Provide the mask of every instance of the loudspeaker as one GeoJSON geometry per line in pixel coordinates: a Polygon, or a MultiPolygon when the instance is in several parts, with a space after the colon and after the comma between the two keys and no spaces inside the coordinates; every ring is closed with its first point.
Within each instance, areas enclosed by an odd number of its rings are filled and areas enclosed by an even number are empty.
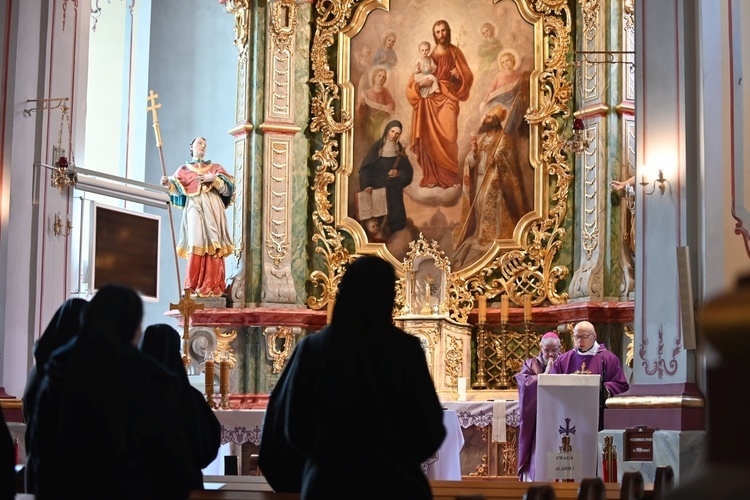
{"type": "Polygon", "coordinates": [[[683,344],[686,349],[696,349],[696,344],[695,323],[693,301],[691,272],[690,270],[689,247],[680,245],[677,249],[677,262],[679,283],[680,303],[680,311],[682,327],[683,344]]]}

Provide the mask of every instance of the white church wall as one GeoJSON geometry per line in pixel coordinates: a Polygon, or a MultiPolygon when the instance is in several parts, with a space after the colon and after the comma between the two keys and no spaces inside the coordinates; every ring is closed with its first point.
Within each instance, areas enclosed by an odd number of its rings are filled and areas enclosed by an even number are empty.
{"type": "MultiPolygon", "coordinates": [[[[219,3],[200,0],[160,0],[152,5],[147,87],[160,95],[159,101],[162,105],[159,113],[167,175],[171,174],[190,157],[189,144],[195,136],[204,136],[207,141],[206,158],[221,164],[233,175],[234,139],[228,132],[235,124],[235,104],[237,73],[237,50],[234,46],[234,18],[219,3]]],[[[160,303],[146,303],[144,324],[166,322],[174,325],[173,320],[165,320],[163,313],[179,300],[178,290],[182,290],[182,283],[177,282],[172,241],[169,231],[168,217],[166,211],[150,208],[146,211],[162,214],[161,268],[160,303]]],[[[145,182],[158,183],[161,176],[161,167],[151,128],[151,117],[145,113],[145,98],[144,94],[142,122],[148,130],[144,138],[145,150],[145,182]]],[[[175,231],[177,238],[183,210],[173,209],[175,231]]],[[[228,276],[235,265],[233,256],[225,259],[228,276]]],[[[185,260],[179,259],[181,280],[185,279],[185,260]]],[[[227,209],[226,214],[232,228],[232,209],[227,209]]]]}
{"type": "Polygon", "coordinates": [[[685,101],[694,80],[686,77],[685,57],[694,57],[685,43],[694,33],[687,33],[683,5],[671,2],[642,2],[637,5],[636,78],[637,179],[653,183],[661,168],[668,182],[665,193],[661,194],[658,188],[652,195],[646,196],[643,189],[637,189],[636,256],[636,279],[635,344],[636,352],[634,382],[640,384],[667,384],[688,382],[690,364],[681,340],[679,292],[676,247],[689,244],[686,225],[696,221],[687,221],[687,193],[699,179],[687,176],[691,168],[686,141],[686,126],[697,126],[692,120],[687,124],[687,113],[694,113],[694,104],[685,101]]]}
{"type": "MultiPolygon", "coordinates": [[[[2,289],[4,343],[2,366],[2,384],[10,395],[21,396],[31,361],[33,344],[56,309],[67,296],[67,261],[69,256],[66,238],[53,234],[52,223],[56,213],[64,220],[69,216],[69,195],[50,186],[49,170],[35,166],[36,163],[53,164],[53,146],[57,145],[63,109],[44,110],[40,104],[35,111],[24,113],[38,105],[28,100],[69,97],[68,107],[75,107],[74,92],[77,76],[74,70],[78,13],[71,10],[65,17],[59,3],[55,8],[53,2],[15,2],[11,3],[13,29],[10,50],[13,59],[8,74],[9,85],[4,97],[10,105],[6,112],[9,118],[4,156],[4,186],[8,187],[7,224],[3,226],[2,261],[6,274],[2,289]]],[[[71,150],[68,122],[64,120],[61,141],[64,149],[71,150]]]]}

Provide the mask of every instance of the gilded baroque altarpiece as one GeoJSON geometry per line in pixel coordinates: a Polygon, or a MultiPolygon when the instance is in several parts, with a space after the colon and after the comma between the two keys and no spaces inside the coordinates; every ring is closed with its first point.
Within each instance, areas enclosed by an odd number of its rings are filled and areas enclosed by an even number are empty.
{"type": "MultiPolygon", "coordinates": [[[[569,118],[572,87],[568,55],[570,51],[572,21],[567,0],[363,0],[317,0],[314,5],[314,29],[310,58],[312,70],[311,132],[319,134],[314,153],[312,236],[316,257],[310,277],[313,291],[306,300],[311,308],[321,309],[333,298],[346,265],[359,254],[377,254],[393,263],[403,281],[406,254],[421,234],[439,245],[452,263],[451,288],[460,291],[453,295],[451,318],[464,321],[477,293],[491,298],[506,292],[513,303],[522,304],[524,295],[530,295],[533,305],[565,303],[568,295],[560,290],[569,268],[555,262],[565,236],[564,223],[572,174],[564,146],[564,121],[569,118]],[[493,221],[497,230],[490,244],[481,245],[479,237],[461,239],[467,231],[469,215],[478,209],[476,220],[488,218],[487,208],[475,207],[471,192],[468,205],[463,199],[470,173],[467,160],[473,141],[482,141],[481,123],[492,113],[497,114],[512,141],[505,151],[517,160],[518,182],[510,189],[502,184],[512,173],[502,172],[494,192],[507,199],[519,187],[528,193],[528,207],[513,220],[508,209],[493,221]],[[365,188],[358,173],[393,123],[398,123],[403,161],[411,163],[414,175],[403,192],[405,224],[396,222],[396,210],[377,221],[358,220],[353,194],[365,188]],[[408,88],[419,77],[417,64],[428,41],[428,54],[444,41],[434,34],[438,23],[449,27],[450,45],[454,59],[462,59],[464,72],[437,86],[434,96],[426,90],[410,96],[408,88]],[[447,123],[456,132],[450,143],[456,157],[458,182],[437,186],[426,178],[416,139],[447,123]],[[452,113],[437,118],[432,129],[418,123],[419,99],[450,99],[455,85],[464,85],[463,94],[449,104],[452,113]]],[[[402,308],[406,300],[401,285],[398,300],[402,308]]],[[[477,181],[477,190],[486,188],[477,181]]]]}

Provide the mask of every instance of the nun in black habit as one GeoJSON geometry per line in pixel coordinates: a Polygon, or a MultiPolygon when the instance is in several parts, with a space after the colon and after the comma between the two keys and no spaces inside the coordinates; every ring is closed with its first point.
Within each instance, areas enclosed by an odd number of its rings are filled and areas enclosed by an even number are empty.
{"type": "Polygon", "coordinates": [[[23,397],[23,412],[26,425],[25,442],[27,450],[27,457],[24,478],[26,490],[32,492],[36,483],[36,470],[38,458],[34,452],[36,448],[34,441],[35,437],[30,431],[34,428],[32,420],[35,408],[40,385],[47,372],[47,363],[54,352],[69,343],[78,335],[81,325],[81,316],[89,302],[82,299],[74,298],[65,301],[56,312],[38,341],[34,350],[35,365],[30,369],[23,397]]]}
{"type": "Polygon", "coordinates": [[[260,468],[273,488],[282,491],[291,491],[295,484],[301,484],[302,499],[334,498],[341,493],[341,477],[366,485],[357,494],[358,498],[383,498],[426,499],[432,497],[429,483],[419,465],[439,448],[446,434],[442,421],[442,412],[419,340],[394,326],[392,320],[395,295],[395,272],[391,265],[379,257],[366,256],[356,259],[343,276],[331,323],[319,333],[306,336],[296,348],[278,384],[272,393],[265,419],[260,452],[260,468]]]}
{"type": "Polygon", "coordinates": [[[76,339],[54,353],[48,364],[47,373],[41,383],[32,421],[38,456],[36,498],[42,500],[48,498],[185,499],[192,489],[200,489],[202,485],[191,464],[187,436],[174,422],[179,420],[175,377],[136,348],[140,339],[143,308],[140,297],[132,289],[117,285],[106,285],[99,290],[86,308],[80,333],[76,339]]]}
{"type": "Polygon", "coordinates": [[[403,146],[398,140],[403,129],[401,122],[392,119],[385,127],[382,137],[371,146],[359,169],[360,183],[360,189],[364,191],[373,188],[385,188],[387,209],[386,226],[391,234],[405,228],[407,220],[403,195],[403,191],[413,180],[413,168],[403,146]]]}
{"type": "Polygon", "coordinates": [[[216,458],[221,442],[221,425],[205,399],[202,393],[190,385],[186,370],[180,355],[180,336],[171,326],[164,324],[155,324],[146,328],[141,341],[141,351],[154,359],[176,377],[178,382],[177,386],[180,415],[185,432],[189,439],[192,459],[195,466],[195,473],[202,477],[202,469],[206,467],[216,458]]]}

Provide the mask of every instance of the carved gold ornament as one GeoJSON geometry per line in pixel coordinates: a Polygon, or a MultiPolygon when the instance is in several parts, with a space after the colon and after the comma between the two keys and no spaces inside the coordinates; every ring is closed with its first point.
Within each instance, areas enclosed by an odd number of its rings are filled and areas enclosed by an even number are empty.
{"type": "Polygon", "coordinates": [[[440,250],[436,241],[428,242],[420,232],[419,238],[409,243],[409,251],[403,262],[404,277],[398,280],[396,284],[396,307],[395,316],[401,316],[420,312],[412,310],[411,301],[413,292],[410,280],[413,280],[415,269],[415,261],[420,261],[426,259],[432,259],[436,268],[441,272],[440,282],[445,289],[439,300],[437,313],[441,315],[447,315],[456,322],[464,324],[468,322],[468,316],[473,306],[473,298],[466,289],[464,280],[451,271],[450,263],[444,253],[440,250]]]}
{"type": "Polygon", "coordinates": [[[624,0],[624,24],[625,30],[630,32],[634,32],[635,28],[635,0],[624,0]]]}
{"type": "Polygon", "coordinates": [[[444,383],[446,387],[456,388],[458,385],[458,378],[463,372],[463,365],[462,361],[463,355],[463,339],[447,334],[446,336],[445,369],[445,378],[444,383]]]}
{"type": "Polygon", "coordinates": [[[272,361],[272,370],[274,374],[280,373],[282,370],[286,361],[292,350],[292,343],[295,336],[290,327],[279,326],[274,329],[264,329],[263,334],[266,338],[266,342],[267,352],[272,361]],[[280,350],[278,343],[280,340],[282,343],[280,350]]]}
{"type": "Polygon", "coordinates": [[[599,0],[579,0],[583,17],[583,32],[588,38],[592,38],[598,29],[599,27],[599,20],[598,13],[600,4],[599,0]]]}
{"type": "MultiPolygon", "coordinates": [[[[564,151],[563,123],[570,115],[569,103],[572,97],[572,88],[567,59],[570,52],[572,19],[567,0],[515,0],[525,18],[534,18],[535,67],[533,72],[530,105],[525,116],[531,130],[530,144],[531,160],[543,180],[536,190],[536,217],[527,219],[520,226],[520,246],[506,247],[495,244],[485,257],[457,274],[451,296],[455,309],[448,314],[457,321],[464,322],[472,305],[471,295],[486,293],[490,298],[505,292],[514,303],[522,304],[524,295],[529,294],[534,305],[545,303],[559,304],[567,301],[568,293],[558,292],[558,285],[568,274],[568,267],[554,264],[565,235],[564,221],[571,178],[569,159],[564,151]]],[[[313,289],[307,298],[308,307],[321,310],[335,295],[335,290],[346,266],[357,254],[374,253],[393,262],[400,276],[405,276],[404,268],[383,245],[363,245],[360,237],[332,213],[332,208],[347,196],[347,173],[341,167],[339,154],[350,163],[352,152],[346,148],[339,152],[339,137],[352,129],[353,84],[348,82],[350,58],[348,38],[362,29],[370,12],[376,9],[389,11],[391,3],[404,0],[365,0],[356,4],[353,0],[317,0],[315,4],[315,28],[310,56],[313,76],[310,81],[315,87],[311,105],[310,131],[317,134],[318,147],[312,156],[315,168],[311,187],[314,193],[313,240],[315,252],[310,280],[313,289]],[[338,67],[331,69],[332,61],[336,61],[338,67]]],[[[405,303],[401,287],[400,304],[405,303]]]]}
{"type": "Polygon", "coordinates": [[[235,340],[237,336],[237,330],[232,330],[228,332],[221,332],[220,327],[215,327],[214,331],[217,341],[216,349],[214,355],[216,359],[220,359],[220,353],[224,352],[228,353],[229,359],[229,365],[233,369],[237,361],[232,347],[231,346],[231,342],[235,340]]]}
{"type": "Polygon", "coordinates": [[[297,6],[295,0],[276,0],[273,4],[273,13],[271,19],[271,23],[272,33],[274,37],[274,43],[279,51],[288,50],[290,52],[296,30],[297,18],[297,6]]]}
{"type": "Polygon", "coordinates": [[[634,357],[634,330],[627,326],[624,329],[624,334],[628,340],[626,357],[625,361],[625,365],[631,368],[633,367],[634,357]]]}
{"type": "Polygon", "coordinates": [[[235,37],[234,44],[238,49],[241,55],[247,54],[250,24],[250,16],[252,7],[250,0],[227,0],[225,4],[226,11],[235,16],[235,24],[234,29],[235,37]]]}

